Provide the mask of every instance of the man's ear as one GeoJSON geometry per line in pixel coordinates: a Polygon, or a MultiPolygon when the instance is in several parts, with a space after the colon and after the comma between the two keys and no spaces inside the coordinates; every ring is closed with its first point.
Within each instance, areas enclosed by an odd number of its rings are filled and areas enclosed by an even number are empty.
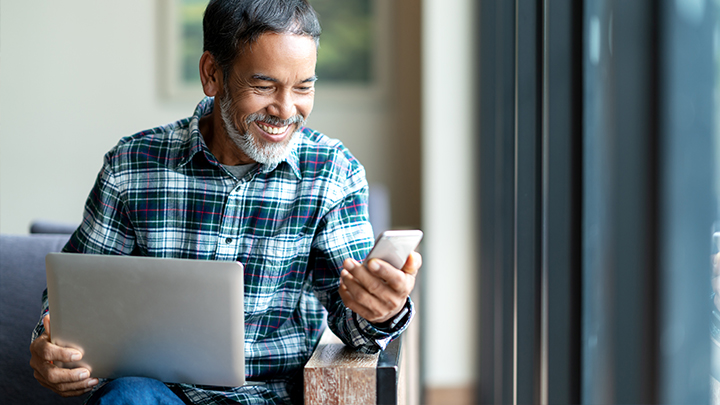
{"type": "Polygon", "coordinates": [[[223,76],[222,71],[212,55],[207,51],[205,51],[200,58],[199,69],[200,77],[204,93],[209,97],[213,97],[217,95],[223,87],[223,82],[222,84],[223,76]]]}

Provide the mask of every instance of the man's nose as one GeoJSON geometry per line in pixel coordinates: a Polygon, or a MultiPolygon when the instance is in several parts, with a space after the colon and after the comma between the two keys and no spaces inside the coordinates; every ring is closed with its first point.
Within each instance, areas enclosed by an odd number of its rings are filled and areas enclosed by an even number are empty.
{"type": "Polygon", "coordinates": [[[297,110],[295,104],[295,99],[291,91],[282,91],[277,93],[276,97],[270,106],[268,106],[268,113],[271,115],[283,120],[289,119],[297,114],[297,110]]]}

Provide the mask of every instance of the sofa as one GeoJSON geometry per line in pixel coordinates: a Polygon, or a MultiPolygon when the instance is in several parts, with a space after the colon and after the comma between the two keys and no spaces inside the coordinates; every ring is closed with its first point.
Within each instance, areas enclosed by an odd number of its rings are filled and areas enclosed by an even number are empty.
{"type": "Polygon", "coordinates": [[[46,287],[45,264],[45,254],[60,251],[69,238],[69,234],[32,234],[30,235],[0,235],[0,346],[4,352],[0,359],[0,402],[7,405],[46,404],[82,404],[85,397],[62,398],[39,384],[33,376],[33,371],[29,364],[30,358],[29,346],[31,341],[31,333],[40,316],[42,292],[46,287]]]}

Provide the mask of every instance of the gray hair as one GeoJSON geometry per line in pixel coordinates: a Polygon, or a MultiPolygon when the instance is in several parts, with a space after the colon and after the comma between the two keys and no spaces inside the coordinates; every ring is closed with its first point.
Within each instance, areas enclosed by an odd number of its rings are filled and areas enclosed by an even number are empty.
{"type": "Polygon", "coordinates": [[[245,46],[254,43],[263,33],[289,33],[310,36],[318,47],[321,30],[317,16],[314,10],[306,0],[211,0],[206,9],[203,20],[203,33],[204,39],[203,50],[210,52],[222,70],[225,80],[227,80],[231,67],[239,53],[243,50],[245,46]]]}

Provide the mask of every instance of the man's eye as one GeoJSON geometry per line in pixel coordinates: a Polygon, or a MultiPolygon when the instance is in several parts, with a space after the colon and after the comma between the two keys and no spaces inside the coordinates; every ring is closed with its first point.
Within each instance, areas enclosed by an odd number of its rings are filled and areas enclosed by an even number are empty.
{"type": "Polygon", "coordinates": [[[272,88],[269,86],[253,86],[256,90],[265,91],[269,90],[272,88]]]}

